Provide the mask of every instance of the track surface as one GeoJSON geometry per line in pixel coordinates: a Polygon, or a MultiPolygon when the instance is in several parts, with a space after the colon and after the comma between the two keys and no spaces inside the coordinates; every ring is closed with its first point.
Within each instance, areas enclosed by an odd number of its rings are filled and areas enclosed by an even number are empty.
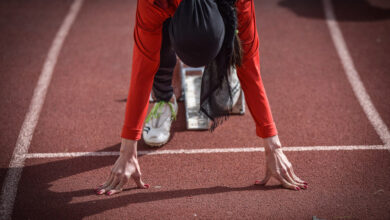
{"type": "MultiPolygon", "coordinates": [[[[311,219],[313,215],[323,219],[390,219],[390,151],[383,148],[367,150],[335,150],[285,151],[298,176],[309,183],[309,189],[298,192],[285,189],[273,178],[265,187],[253,186],[254,180],[264,177],[264,152],[142,155],[140,160],[144,181],[152,186],[149,190],[134,189],[134,183],[127,184],[127,190],[111,197],[94,195],[93,189],[105,180],[117,156],[62,157],[26,159],[13,206],[12,218],[17,219],[79,219],[83,218],[138,219],[242,218],[255,219],[311,219]]],[[[255,1],[260,43],[262,77],[282,144],[285,148],[297,146],[305,147],[322,146],[390,146],[383,142],[360,105],[347,78],[327,25],[322,1],[305,0],[255,1]]],[[[75,20],[61,50],[28,153],[117,152],[130,77],[132,41],[136,1],[128,0],[86,0],[75,20]]],[[[3,184],[23,121],[29,108],[33,92],[52,42],[73,1],[53,1],[47,0],[25,1],[0,1],[0,98],[1,102],[0,115],[0,179],[3,184]]],[[[375,107],[386,126],[390,127],[390,61],[390,14],[383,1],[344,0],[332,2],[337,21],[356,69],[375,107]]],[[[166,150],[262,147],[262,142],[255,134],[255,126],[249,112],[242,116],[234,116],[212,134],[185,130],[184,103],[180,103],[178,119],[173,125],[173,132],[170,142],[157,151],[166,150]]],[[[138,150],[152,150],[141,142],[138,150]]],[[[175,86],[180,80],[175,76],[175,86]]],[[[179,97],[179,87],[175,92],[179,97]]]]}

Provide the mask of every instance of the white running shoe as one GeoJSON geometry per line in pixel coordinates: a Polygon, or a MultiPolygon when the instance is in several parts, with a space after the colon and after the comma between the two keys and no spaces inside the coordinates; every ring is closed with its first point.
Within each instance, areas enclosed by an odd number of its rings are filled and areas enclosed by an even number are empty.
{"type": "Polygon", "coordinates": [[[176,116],[178,111],[178,107],[175,95],[173,95],[173,102],[169,102],[161,101],[155,103],[145,121],[143,132],[143,136],[144,142],[148,145],[152,147],[158,147],[164,145],[168,140],[170,136],[170,130],[172,121],[176,119],[176,116]]]}

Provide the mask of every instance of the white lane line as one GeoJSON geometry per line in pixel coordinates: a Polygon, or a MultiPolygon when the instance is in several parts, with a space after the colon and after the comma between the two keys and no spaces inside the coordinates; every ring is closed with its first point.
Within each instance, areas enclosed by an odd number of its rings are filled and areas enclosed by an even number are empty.
{"type": "Polygon", "coordinates": [[[323,0],[324,9],[326,17],[327,24],[331,34],[332,39],[342,63],[345,72],[355,94],[367,117],[383,142],[386,146],[390,146],[390,133],[388,128],[384,122],[375,108],[363,84],[355,67],[351,56],[348,50],[344,39],[341,31],[338,25],[333,9],[332,5],[331,0],[323,0]]]}
{"type": "Polygon", "coordinates": [[[25,160],[24,155],[28,152],[35,128],[37,124],[41,110],[45,100],[46,95],[58,57],[66,37],[82,5],[83,0],[75,0],[72,4],[69,11],[55,37],[53,41],[47,56],[34,91],[31,102],[20,131],[15,147],[4,181],[1,193],[0,204],[0,219],[11,219],[12,212],[17,190],[18,183],[20,179],[25,160]]]}
{"type": "MultiPolygon", "coordinates": [[[[23,157],[28,159],[35,158],[53,158],[72,157],[88,157],[115,156],[119,156],[119,152],[110,151],[106,151],[104,152],[74,152],[54,153],[30,153],[23,155],[23,157]]],[[[138,154],[139,156],[139,151],[138,154]]]]}
{"type": "MultiPolygon", "coordinates": [[[[251,148],[224,148],[202,149],[187,149],[169,150],[147,151],[138,151],[138,155],[155,155],[178,154],[200,154],[223,153],[229,153],[252,152],[263,152],[265,148],[261,147],[253,147],[251,148]]],[[[287,147],[283,147],[283,151],[330,151],[353,150],[390,150],[390,147],[383,145],[358,145],[354,146],[307,146],[287,147]]],[[[88,157],[111,156],[119,156],[119,152],[115,151],[107,151],[105,152],[77,152],[55,153],[31,153],[25,154],[21,156],[27,159],[38,158],[52,158],[75,157],[88,157]]]]}

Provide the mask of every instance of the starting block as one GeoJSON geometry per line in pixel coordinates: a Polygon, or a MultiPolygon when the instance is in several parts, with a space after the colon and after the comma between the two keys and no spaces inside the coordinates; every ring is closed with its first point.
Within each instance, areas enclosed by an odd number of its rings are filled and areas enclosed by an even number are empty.
{"type": "MultiPolygon", "coordinates": [[[[181,96],[179,100],[184,100],[185,104],[186,120],[186,126],[188,130],[205,130],[209,129],[209,119],[204,113],[200,112],[200,96],[202,76],[205,67],[194,68],[185,66],[180,60],[180,67],[181,81],[182,87],[181,96]],[[191,72],[193,74],[187,74],[191,72]]],[[[244,94],[239,84],[239,81],[235,71],[231,74],[235,74],[232,79],[235,80],[239,87],[239,96],[236,102],[233,106],[231,113],[234,114],[238,114],[242,115],[245,114],[245,101],[244,94]]]]}

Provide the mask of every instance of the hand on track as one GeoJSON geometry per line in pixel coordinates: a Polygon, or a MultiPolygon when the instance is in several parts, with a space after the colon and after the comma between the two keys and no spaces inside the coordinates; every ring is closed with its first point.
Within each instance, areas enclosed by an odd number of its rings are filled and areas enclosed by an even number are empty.
{"type": "Polygon", "coordinates": [[[273,176],[281,182],[283,187],[294,190],[307,189],[307,183],[296,176],[294,172],[291,164],[283,152],[278,136],[276,135],[271,137],[263,139],[265,144],[266,169],[266,174],[265,178],[261,181],[256,180],[255,185],[265,185],[269,180],[273,176]]]}
{"type": "Polygon", "coordinates": [[[143,189],[149,188],[149,184],[144,184],[141,178],[141,174],[140,169],[138,162],[136,153],[137,145],[136,141],[122,139],[122,143],[121,148],[120,155],[116,162],[111,170],[108,180],[103,184],[96,189],[96,193],[100,195],[106,193],[110,195],[118,193],[122,191],[125,184],[132,178],[135,182],[139,188],[145,188],[143,189]]]}

